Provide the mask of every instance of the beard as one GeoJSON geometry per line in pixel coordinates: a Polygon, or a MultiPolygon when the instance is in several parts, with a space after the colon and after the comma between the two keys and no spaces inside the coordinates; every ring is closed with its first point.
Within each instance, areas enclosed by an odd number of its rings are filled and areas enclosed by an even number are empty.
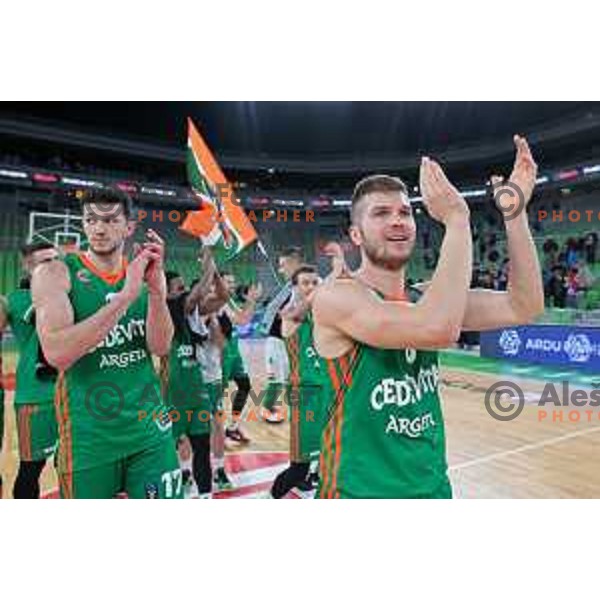
{"type": "Polygon", "coordinates": [[[405,256],[392,255],[386,251],[385,244],[374,244],[365,239],[363,235],[362,248],[366,257],[373,265],[386,270],[394,272],[400,271],[409,261],[414,246],[414,242],[409,248],[405,256]]]}
{"type": "Polygon", "coordinates": [[[109,256],[114,254],[121,248],[121,244],[116,242],[112,244],[108,245],[104,245],[100,247],[93,245],[90,241],[90,250],[95,254],[99,256],[109,256]]]}

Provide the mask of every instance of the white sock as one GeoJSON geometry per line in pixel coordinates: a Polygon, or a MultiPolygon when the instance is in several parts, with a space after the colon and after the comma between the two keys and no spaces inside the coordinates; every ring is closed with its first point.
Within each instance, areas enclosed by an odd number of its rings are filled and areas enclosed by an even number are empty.
{"type": "Polygon", "coordinates": [[[182,471],[186,471],[192,472],[192,459],[190,458],[186,460],[179,460],[180,467],[182,471]]]}
{"type": "Polygon", "coordinates": [[[224,469],[224,465],[225,461],[224,457],[222,458],[215,458],[214,463],[216,469],[224,469]]]}

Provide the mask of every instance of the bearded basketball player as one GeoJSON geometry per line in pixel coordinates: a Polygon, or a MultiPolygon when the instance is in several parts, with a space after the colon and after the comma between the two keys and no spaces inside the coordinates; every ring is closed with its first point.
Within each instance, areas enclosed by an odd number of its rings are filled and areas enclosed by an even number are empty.
{"type": "Polygon", "coordinates": [[[500,207],[504,217],[510,265],[508,291],[469,290],[472,266],[472,238],[468,205],[435,161],[425,157],[421,163],[420,186],[424,204],[430,216],[445,227],[445,235],[434,276],[420,298],[407,289],[404,275],[415,244],[416,227],[405,184],[399,179],[381,175],[369,177],[359,183],[353,193],[350,235],[354,244],[360,248],[362,263],[353,276],[327,283],[318,289],[313,300],[314,334],[317,351],[327,360],[329,377],[334,390],[334,401],[322,440],[319,498],[450,498],[452,493],[447,473],[444,427],[439,394],[439,372],[437,350],[454,344],[462,329],[477,331],[530,323],[544,310],[543,289],[539,263],[525,209],[535,187],[537,168],[525,138],[515,136],[517,155],[510,181],[495,196],[507,200],[500,207]],[[521,191],[521,205],[516,201],[514,187],[521,191]]]}

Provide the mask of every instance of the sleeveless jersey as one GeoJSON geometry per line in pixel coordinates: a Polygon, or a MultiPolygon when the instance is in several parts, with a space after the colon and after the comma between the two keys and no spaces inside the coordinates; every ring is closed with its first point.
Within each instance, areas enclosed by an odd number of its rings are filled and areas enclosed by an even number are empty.
{"type": "MultiPolygon", "coordinates": [[[[163,371],[163,393],[167,406],[178,410],[198,407],[201,401],[202,379],[199,365],[196,354],[196,346],[192,337],[192,333],[187,323],[187,319],[182,313],[181,318],[173,319],[175,326],[174,335],[170,353],[168,358],[163,359],[163,366],[166,362],[166,371],[163,371]]],[[[183,314],[185,297],[182,297],[169,304],[172,310],[180,310],[183,314]]]]}
{"type": "MultiPolygon", "coordinates": [[[[225,343],[223,351],[223,361],[240,353],[239,346],[239,333],[237,327],[229,317],[225,308],[223,308],[218,315],[218,319],[225,337],[225,343]]],[[[228,306],[235,312],[239,310],[239,306],[231,298],[228,302],[228,306]]]]}
{"type": "Polygon", "coordinates": [[[308,312],[304,319],[292,335],[285,340],[290,362],[290,381],[293,386],[304,385],[325,385],[328,381],[326,363],[315,350],[313,336],[313,322],[312,313],[308,312]]]}
{"type": "Polygon", "coordinates": [[[197,357],[202,378],[205,383],[210,384],[221,382],[223,377],[222,368],[222,353],[218,345],[210,340],[208,340],[197,346],[197,357]]]}
{"type": "Polygon", "coordinates": [[[306,460],[319,453],[321,439],[332,397],[327,371],[326,362],[317,353],[314,345],[312,313],[308,312],[303,321],[290,337],[285,339],[290,365],[289,390],[292,417],[291,422],[290,451],[291,459],[295,461],[306,460]]]}
{"type": "Polygon", "coordinates": [[[15,290],[7,296],[7,305],[8,321],[18,346],[19,357],[16,375],[15,405],[34,404],[53,404],[56,377],[40,378],[36,373],[41,353],[41,349],[36,331],[34,310],[30,290],[15,290]]]}
{"type": "MultiPolygon", "coordinates": [[[[162,401],[159,383],[146,342],[146,319],[148,307],[147,290],[144,286],[142,293],[130,306],[126,313],[100,344],[81,358],[60,376],[57,386],[56,402],[59,431],[59,470],[70,471],[92,467],[124,459],[143,450],[162,443],[163,438],[170,435],[171,424],[162,401]]],[[[101,273],[83,256],[72,254],[65,258],[71,281],[70,301],[73,308],[75,324],[83,321],[102,309],[124,285],[125,272],[111,278],[101,273]]]]}
{"type": "MultiPolygon", "coordinates": [[[[219,320],[224,319],[227,323],[227,328],[229,332],[227,336],[226,334],[227,342],[232,342],[237,343],[239,340],[239,334],[236,326],[228,315],[226,309],[222,308],[219,314],[219,320]]],[[[236,302],[232,298],[227,302],[228,306],[234,313],[240,310],[240,308],[236,302]]]]}
{"type": "Polygon", "coordinates": [[[318,496],[322,498],[402,498],[451,497],[451,492],[447,472],[444,426],[439,393],[439,365],[437,351],[422,351],[409,348],[398,350],[378,349],[356,342],[351,350],[342,357],[327,360],[329,377],[333,387],[334,399],[328,424],[323,434],[321,457],[321,478],[318,496]]]}

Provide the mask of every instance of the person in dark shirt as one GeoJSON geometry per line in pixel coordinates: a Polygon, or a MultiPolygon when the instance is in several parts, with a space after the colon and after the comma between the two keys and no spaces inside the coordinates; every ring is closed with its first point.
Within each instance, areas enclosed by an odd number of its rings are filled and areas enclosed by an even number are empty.
{"type": "Polygon", "coordinates": [[[546,298],[553,300],[553,306],[556,308],[565,308],[566,304],[566,283],[563,268],[559,266],[555,266],[552,270],[552,275],[546,287],[546,298]]]}
{"type": "Polygon", "coordinates": [[[209,251],[205,249],[202,256],[203,278],[194,283],[191,290],[187,290],[183,277],[175,271],[168,271],[166,275],[168,294],[167,303],[174,327],[174,336],[170,355],[161,361],[161,376],[163,396],[169,407],[177,412],[177,420],[173,422],[173,435],[179,453],[184,482],[189,491],[195,481],[200,496],[207,497],[211,492],[213,480],[211,462],[211,424],[200,417],[205,408],[203,399],[205,392],[201,374],[201,367],[197,357],[197,346],[205,342],[204,338],[189,326],[189,317],[197,311],[201,315],[209,314],[220,309],[226,301],[226,295],[210,293],[214,281],[218,274],[209,251]]]}
{"type": "Polygon", "coordinates": [[[596,232],[592,232],[586,235],[584,243],[584,250],[585,254],[586,262],[591,265],[595,264],[596,260],[596,256],[598,241],[598,235],[596,232]]]}

